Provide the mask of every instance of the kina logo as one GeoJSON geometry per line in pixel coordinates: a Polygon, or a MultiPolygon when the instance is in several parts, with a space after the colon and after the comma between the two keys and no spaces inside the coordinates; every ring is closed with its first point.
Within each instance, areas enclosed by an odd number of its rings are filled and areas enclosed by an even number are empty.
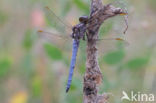
{"type": "Polygon", "coordinates": [[[122,95],[124,96],[121,97],[121,101],[128,100],[128,101],[132,101],[135,102],[133,101],[143,102],[147,102],[147,103],[155,101],[155,95],[151,93],[152,94],[148,94],[139,92],[136,93],[132,91],[131,91],[129,96],[125,91],[122,91],[122,95]]]}

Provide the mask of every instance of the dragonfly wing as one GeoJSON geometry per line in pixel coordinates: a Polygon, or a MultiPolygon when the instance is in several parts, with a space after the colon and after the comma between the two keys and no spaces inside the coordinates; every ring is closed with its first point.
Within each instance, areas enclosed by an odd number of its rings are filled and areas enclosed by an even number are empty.
{"type": "MultiPolygon", "coordinates": [[[[68,82],[67,83],[66,92],[68,92],[70,88],[71,83],[74,70],[76,62],[77,52],[78,52],[79,44],[80,41],[76,40],[73,40],[72,46],[73,44],[72,51],[72,55],[70,67],[69,71],[68,82]]],[[[38,32],[40,35],[40,37],[42,37],[48,41],[53,42],[51,43],[56,44],[56,42],[61,42],[62,40],[66,40],[66,42],[70,40],[71,41],[68,36],[64,36],[52,33],[53,32],[45,31],[40,31],[42,30],[38,31],[38,32]]],[[[65,41],[63,45],[64,46],[60,45],[59,47],[64,48],[65,41]]]]}
{"type": "Polygon", "coordinates": [[[125,46],[129,46],[129,42],[121,38],[117,38],[119,37],[115,38],[107,38],[99,39],[96,41],[101,42],[108,42],[110,41],[113,42],[111,41],[116,42],[120,42],[125,46]]]}
{"type": "Polygon", "coordinates": [[[44,40],[45,42],[49,42],[56,46],[57,47],[61,48],[60,49],[64,48],[68,46],[69,47],[71,47],[72,43],[72,38],[70,36],[64,35],[60,35],[60,34],[56,32],[54,33],[49,30],[39,30],[38,32],[39,36],[39,40],[44,40]]]}
{"type": "Polygon", "coordinates": [[[128,41],[125,40],[121,38],[105,38],[103,39],[99,39],[97,40],[99,53],[100,56],[104,55],[104,54],[109,52],[112,51],[122,48],[128,47],[129,45],[128,41]]]}
{"type": "Polygon", "coordinates": [[[60,32],[68,34],[71,33],[72,28],[73,27],[69,24],[64,20],[63,20],[56,15],[49,7],[45,7],[44,9],[47,23],[55,29],[60,32]]]}
{"type": "Polygon", "coordinates": [[[46,38],[51,37],[49,39],[53,37],[53,38],[56,37],[62,39],[71,39],[70,35],[61,35],[61,33],[57,32],[53,32],[49,30],[38,30],[38,32],[39,36],[44,37],[48,37],[46,38]]]}

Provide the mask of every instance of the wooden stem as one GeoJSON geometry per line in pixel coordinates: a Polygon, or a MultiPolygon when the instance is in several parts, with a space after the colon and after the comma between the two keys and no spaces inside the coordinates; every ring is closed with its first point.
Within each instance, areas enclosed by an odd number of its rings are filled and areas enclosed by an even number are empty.
{"type": "Polygon", "coordinates": [[[102,74],[100,70],[100,68],[98,62],[98,57],[97,50],[98,50],[96,46],[96,41],[98,38],[98,32],[101,25],[104,21],[105,20],[111,17],[115,16],[119,14],[126,14],[122,9],[118,8],[116,8],[110,4],[106,5],[103,6],[102,1],[100,0],[92,0],[91,3],[91,10],[90,15],[89,22],[87,26],[87,40],[88,38],[87,45],[87,56],[86,67],[86,71],[84,77],[83,98],[84,98],[83,103],[106,103],[108,98],[109,97],[105,94],[99,95],[98,92],[98,87],[102,80],[102,74]]]}

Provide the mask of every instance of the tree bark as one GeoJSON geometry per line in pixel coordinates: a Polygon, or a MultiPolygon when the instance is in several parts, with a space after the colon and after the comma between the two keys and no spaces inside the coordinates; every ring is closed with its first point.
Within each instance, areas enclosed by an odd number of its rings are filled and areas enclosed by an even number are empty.
{"type": "Polygon", "coordinates": [[[98,94],[98,87],[99,85],[102,81],[102,74],[100,70],[100,68],[98,62],[98,55],[97,51],[96,42],[98,38],[98,32],[101,25],[105,20],[111,17],[115,16],[119,14],[127,14],[122,9],[118,8],[116,8],[110,4],[106,5],[103,5],[101,0],[92,0],[91,3],[91,10],[90,15],[89,22],[87,26],[87,56],[86,67],[86,71],[84,77],[83,98],[83,103],[106,103],[108,98],[108,95],[104,93],[105,94],[98,94]]]}

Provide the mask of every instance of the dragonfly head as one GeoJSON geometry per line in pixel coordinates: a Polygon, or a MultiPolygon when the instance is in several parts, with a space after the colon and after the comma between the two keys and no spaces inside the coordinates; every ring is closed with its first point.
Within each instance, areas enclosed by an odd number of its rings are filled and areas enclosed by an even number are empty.
{"type": "Polygon", "coordinates": [[[79,17],[79,22],[82,23],[86,24],[87,23],[89,19],[88,16],[83,16],[79,17]]]}

